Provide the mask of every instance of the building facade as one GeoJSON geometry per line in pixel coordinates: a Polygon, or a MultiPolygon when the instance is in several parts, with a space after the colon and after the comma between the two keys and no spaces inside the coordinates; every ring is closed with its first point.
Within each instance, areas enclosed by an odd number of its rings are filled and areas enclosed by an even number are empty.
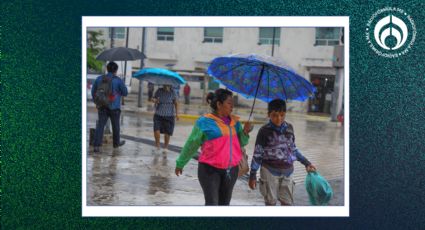
{"type": "MultiPolygon", "coordinates": [[[[179,73],[188,80],[194,96],[202,96],[206,91],[209,78],[205,73],[208,65],[215,57],[232,54],[256,54],[272,56],[282,60],[296,72],[314,84],[318,90],[314,98],[304,102],[289,102],[289,108],[294,111],[311,112],[316,112],[334,115],[341,110],[343,99],[343,66],[334,65],[337,58],[334,51],[341,45],[342,28],[328,27],[315,28],[271,27],[252,28],[204,27],[191,28],[179,27],[168,27],[128,28],[122,27],[120,28],[89,28],[89,30],[103,31],[103,38],[105,42],[105,48],[110,48],[112,41],[114,47],[128,47],[143,50],[147,58],[143,61],[144,67],[151,67],[168,68],[179,73]]],[[[130,62],[133,72],[139,70],[142,64],[140,60],[130,62]]],[[[131,79],[130,72],[126,78],[131,80],[130,85],[138,84],[137,79],[131,79]]],[[[134,86],[132,92],[138,92],[134,86]]]]}

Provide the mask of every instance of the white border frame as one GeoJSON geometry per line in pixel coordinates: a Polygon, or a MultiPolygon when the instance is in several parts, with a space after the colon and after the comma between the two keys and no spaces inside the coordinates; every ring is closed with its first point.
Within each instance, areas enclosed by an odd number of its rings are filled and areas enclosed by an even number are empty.
{"type": "Polygon", "coordinates": [[[299,17],[222,17],[190,17],[186,16],[182,17],[178,17],[160,16],[161,17],[82,17],[82,138],[82,216],[89,217],[109,216],[138,217],[157,216],[155,217],[178,216],[182,217],[195,216],[202,216],[231,217],[235,216],[250,217],[278,217],[293,217],[297,216],[314,217],[349,217],[349,95],[349,16],[299,17]],[[228,27],[308,27],[344,27],[344,121],[345,119],[344,133],[344,206],[297,206],[285,207],[277,206],[273,207],[269,206],[220,206],[216,207],[196,206],[87,206],[86,181],[86,169],[87,159],[86,132],[87,104],[86,91],[87,57],[86,51],[87,27],[180,27],[223,27],[228,27]]]}

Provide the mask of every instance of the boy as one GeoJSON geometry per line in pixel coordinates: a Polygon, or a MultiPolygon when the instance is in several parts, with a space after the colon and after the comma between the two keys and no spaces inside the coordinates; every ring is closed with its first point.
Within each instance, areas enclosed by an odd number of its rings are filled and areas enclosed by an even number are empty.
{"type": "Polygon", "coordinates": [[[274,99],[268,105],[268,116],[270,119],[269,123],[264,125],[258,132],[251,167],[249,185],[250,189],[255,189],[256,185],[256,173],[261,165],[260,176],[260,191],[264,198],[266,205],[276,205],[278,199],[282,205],[293,205],[293,197],[294,183],[291,175],[294,170],[293,163],[296,159],[306,166],[307,173],[308,172],[317,170],[300,152],[295,145],[295,139],[293,126],[285,121],[286,109],[286,104],[284,100],[280,99],[274,99]]]}

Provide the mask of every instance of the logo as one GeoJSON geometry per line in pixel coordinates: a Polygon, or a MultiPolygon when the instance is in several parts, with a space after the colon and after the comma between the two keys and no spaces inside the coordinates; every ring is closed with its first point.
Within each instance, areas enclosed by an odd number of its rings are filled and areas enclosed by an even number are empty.
{"type": "Polygon", "coordinates": [[[388,58],[396,58],[407,53],[413,45],[416,39],[416,27],[412,18],[402,9],[390,7],[386,7],[375,12],[369,20],[367,24],[366,33],[366,39],[371,49],[379,55],[388,58]]]}

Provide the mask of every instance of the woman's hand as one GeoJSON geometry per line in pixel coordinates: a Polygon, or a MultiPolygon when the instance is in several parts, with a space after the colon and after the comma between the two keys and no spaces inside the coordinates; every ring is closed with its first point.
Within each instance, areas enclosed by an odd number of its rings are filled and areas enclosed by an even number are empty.
{"type": "Polygon", "coordinates": [[[182,172],[183,170],[179,168],[175,168],[175,173],[177,176],[182,175],[182,172]]]}
{"type": "Polygon", "coordinates": [[[180,115],[176,114],[175,118],[178,122],[179,118],[179,116],[180,115]]]}
{"type": "Polygon", "coordinates": [[[253,127],[250,122],[245,122],[243,129],[244,133],[247,134],[253,130],[253,127]]]}
{"type": "Polygon", "coordinates": [[[253,191],[256,187],[256,179],[249,179],[249,186],[253,191]]]}

